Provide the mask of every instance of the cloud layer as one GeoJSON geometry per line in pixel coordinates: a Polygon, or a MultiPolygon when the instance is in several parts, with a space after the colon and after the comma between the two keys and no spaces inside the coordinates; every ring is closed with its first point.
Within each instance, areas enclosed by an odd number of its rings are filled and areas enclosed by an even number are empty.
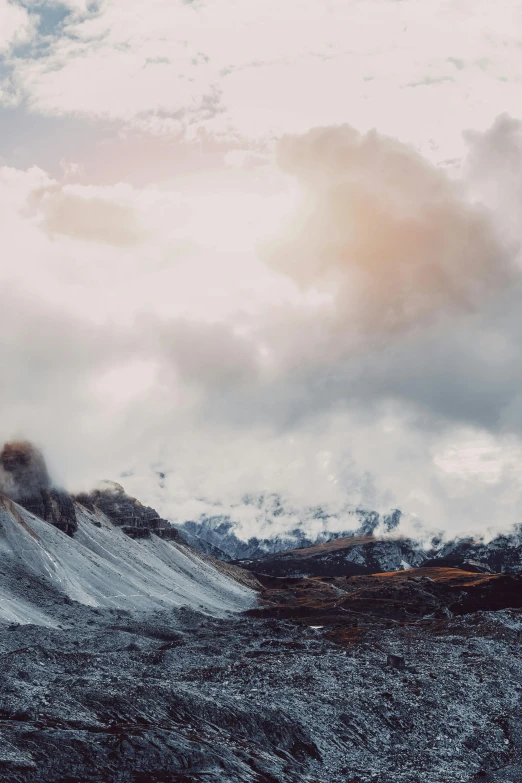
{"type": "MultiPolygon", "coordinates": [[[[459,175],[435,168],[410,147],[375,132],[362,135],[349,126],[324,127],[282,139],[275,164],[269,161],[251,167],[246,156],[203,176],[182,176],[150,186],[80,184],[68,170],[61,181],[38,169],[0,168],[0,233],[8,263],[1,266],[0,361],[6,372],[0,391],[0,439],[28,438],[44,448],[57,481],[77,490],[101,478],[119,479],[144,500],[175,520],[216,507],[235,508],[243,493],[279,492],[292,508],[321,504],[333,513],[349,503],[382,511],[401,506],[409,529],[421,535],[436,531],[500,529],[516,521],[520,513],[521,325],[522,300],[517,215],[521,205],[516,173],[522,166],[522,130],[519,122],[503,116],[486,133],[469,136],[469,155],[459,175]]],[[[296,525],[292,515],[276,524],[296,525]]]]}
{"type": "Polygon", "coordinates": [[[129,133],[166,137],[182,133],[201,140],[213,137],[269,141],[284,132],[302,132],[317,124],[340,124],[348,118],[361,130],[375,126],[405,141],[414,142],[438,160],[463,154],[462,128],[471,127],[483,132],[500,112],[518,109],[518,77],[522,57],[517,32],[522,21],[519,2],[507,0],[495,8],[485,0],[473,3],[442,0],[420,5],[416,0],[329,0],[288,0],[282,5],[274,0],[173,0],[150,0],[146,9],[136,0],[107,0],[103,2],[36,0],[15,3],[4,0],[0,7],[0,54],[6,74],[0,105],[25,104],[32,113],[112,121],[129,133]]]}

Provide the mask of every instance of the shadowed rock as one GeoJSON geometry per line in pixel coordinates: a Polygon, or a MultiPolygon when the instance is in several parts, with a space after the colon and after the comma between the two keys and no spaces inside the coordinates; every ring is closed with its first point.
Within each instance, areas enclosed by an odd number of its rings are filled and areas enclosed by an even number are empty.
{"type": "Polygon", "coordinates": [[[102,487],[87,493],[81,493],[75,496],[75,500],[91,511],[99,510],[116,525],[122,528],[124,533],[133,538],[147,538],[152,533],[164,538],[184,543],[177,530],[167,521],[161,518],[155,510],[142,504],[136,499],[128,495],[120,484],[114,482],[104,481],[102,487]]]}
{"type": "Polygon", "coordinates": [[[32,513],[50,523],[72,537],[77,528],[76,515],[72,498],[65,492],[53,486],[43,456],[39,450],[28,442],[12,442],[4,445],[0,455],[0,491],[12,500],[18,503],[32,513]]]}

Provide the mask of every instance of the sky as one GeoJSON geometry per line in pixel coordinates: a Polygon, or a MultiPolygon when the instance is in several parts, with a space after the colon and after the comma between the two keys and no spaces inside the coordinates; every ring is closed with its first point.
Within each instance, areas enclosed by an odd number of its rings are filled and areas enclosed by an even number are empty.
{"type": "Polygon", "coordinates": [[[232,513],[246,535],[263,534],[267,525],[242,498],[279,493],[288,513],[270,518],[272,531],[290,529],[318,504],[332,514],[329,525],[345,525],[347,508],[404,511],[402,531],[417,536],[492,535],[519,522],[522,503],[522,294],[520,213],[522,206],[522,9],[516,0],[284,0],[23,0],[0,0],[0,368],[0,440],[28,438],[44,450],[56,481],[72,490],[88,488],[101,479],[114,479],[175,522],[204,513],[232,513]]]}

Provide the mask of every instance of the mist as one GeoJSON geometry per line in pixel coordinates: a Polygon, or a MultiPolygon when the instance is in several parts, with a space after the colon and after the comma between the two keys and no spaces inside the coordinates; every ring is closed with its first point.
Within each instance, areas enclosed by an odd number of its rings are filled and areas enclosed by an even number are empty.
{"type": "Polygon", "coordinates": [[[419,537],[470,532],[487,536],[516,524],[520,514],[520,444],[522,359],[519,339],[522,307],[518,216],[522,196],[513,173],[522,170],[522,133],[519,121],[503,116],[487,132],[467,135],[468,155],[457,168],[438,168],[410,146],[374,131],[364,134],[345,124],[283,137],[274,151],[240,173],[225,166],[211,174],[216,193],[210,196],[204,178],[171,180],[159,186],[85,185],[58,180],[39,169],[0,168],[0,225],[10,263],[0,270],[4,302],[0,314],[0,359],[4,371],[0,394],[0,441],[29,440],[44,452],[54,479],[71,491],[88,489],[101,479],[112,479],[174,521],[218,512],[235,517],[245,537],[314,523],[307,509],[320,505],[330,515],[328,524],[343,526],[349,509],[403,510],[403,530],[419,537]],[[285,515],[257,514],[241,499],[248,494],[276,493],[284,499],[285,515]]]}

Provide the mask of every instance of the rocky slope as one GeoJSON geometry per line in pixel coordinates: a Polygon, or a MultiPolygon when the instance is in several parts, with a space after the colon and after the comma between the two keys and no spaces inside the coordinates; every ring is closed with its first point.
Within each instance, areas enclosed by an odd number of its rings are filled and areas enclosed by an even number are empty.
{"type": "Polygon", "coordinates": [[[183,542],[174,528],[154,512],[126,495],[121,487],[112,485],[76,500],[52,486],[40,454],[26,444],[13,444],[1,452],[4,473],[0,476],[2,489],[9,490],[11,497],[0,493],[0,617],[8,621],[55,626],[60,622],[59,608],[74,601],[85,605],[143,611],[184,605],[217,615],[246,608],[254,601],[255,594],[248,586],[249,580],[241,570],[201,555],[183,542]],[[43,498],[54,497],[54,493],[65,499],[62,504],[51,504],[49,514],[43,498]],[[62,508],[66,508],[70,526],[64,529],[62,508]]]}

